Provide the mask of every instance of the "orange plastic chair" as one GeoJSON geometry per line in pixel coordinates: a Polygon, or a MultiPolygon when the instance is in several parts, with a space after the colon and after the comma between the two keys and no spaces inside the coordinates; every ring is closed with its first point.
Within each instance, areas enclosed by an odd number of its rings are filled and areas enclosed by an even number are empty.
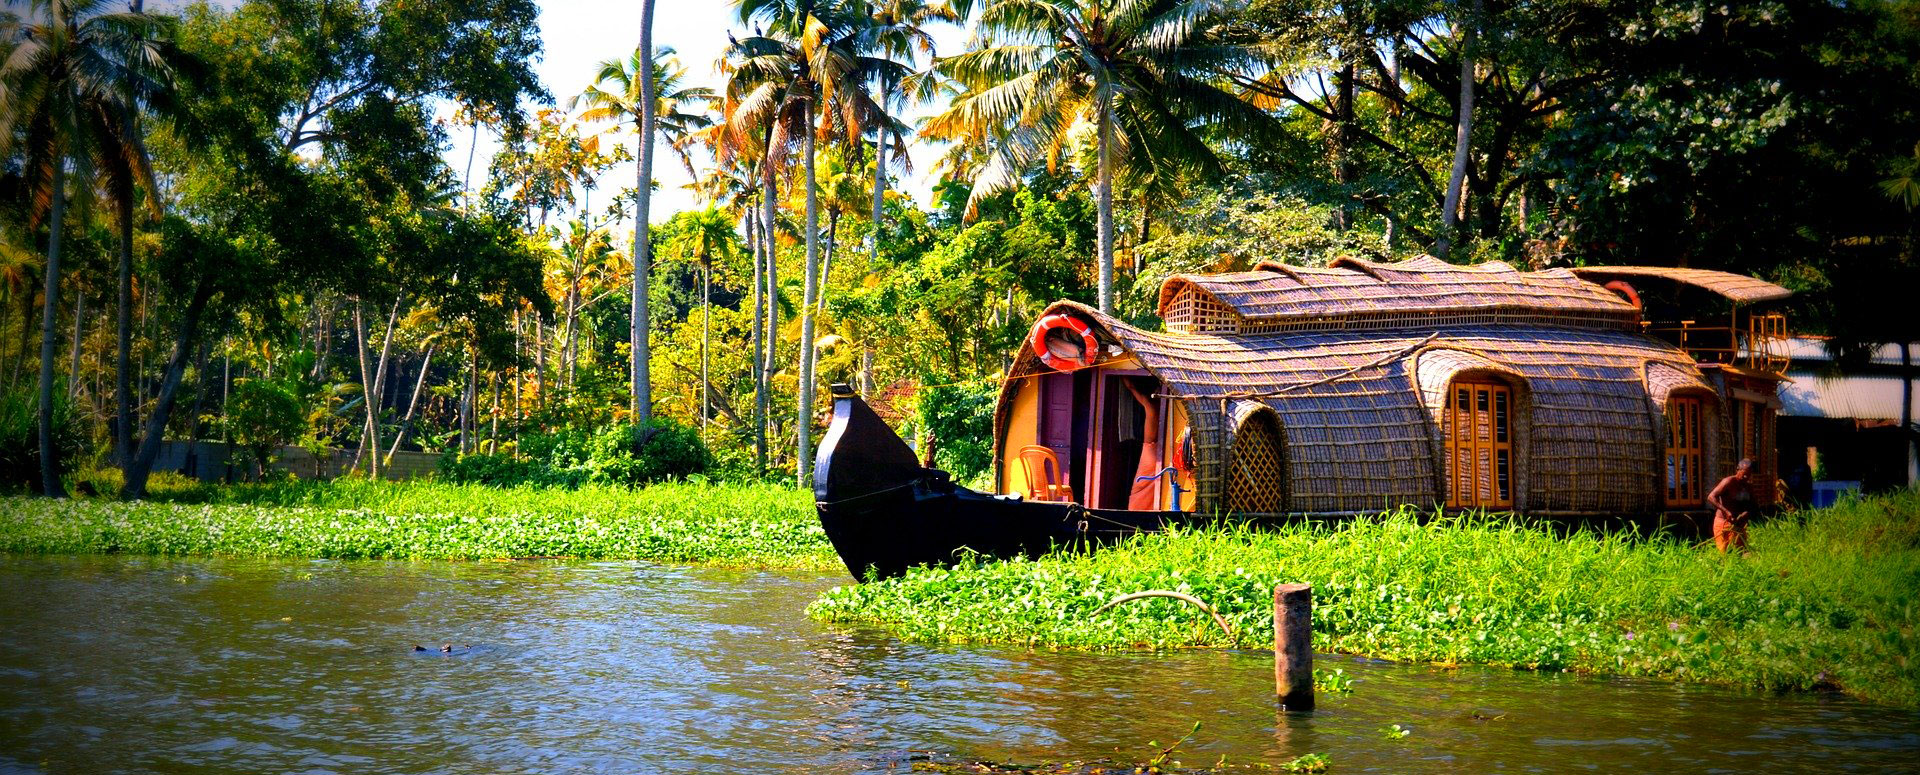
{"type": "Polygon", "coordinates": [[[1029,445],[1018,450],[1018,458],[1023,468],[1027,485],[1027,499],[1036,501],[1069,502],[1074,500],[1072,487],[1063,481],[1065,477],[1055,452],[1049,446],[1029,445]]]}

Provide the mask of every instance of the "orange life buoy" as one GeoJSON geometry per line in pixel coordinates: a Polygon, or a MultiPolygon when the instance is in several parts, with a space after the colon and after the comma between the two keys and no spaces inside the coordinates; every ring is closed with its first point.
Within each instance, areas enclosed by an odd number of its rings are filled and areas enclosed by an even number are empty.
{"type": "Polygon", "coordinates": [[[1638,293],[1628,282],[1616,280],[1606,283],[1603,288],[1614,291],[1622,296],[1637,309],[1642,309],[1643,305],[1638,293]]]}
{"type": "Polygon", "coordinates": [[[1059,371],[1069,371],[1094,365],[1098,353],[1097,343],[1091,326],[1083,320],[1065,313],[1055,313],[1041,318],[1035,325],[1030,336],[1030,346],[1038,357],[1047,365],[1059,371]],[[1076,358],[1070,350],[1075,347],[1079,348],[1080,354],[1076,358]]]}

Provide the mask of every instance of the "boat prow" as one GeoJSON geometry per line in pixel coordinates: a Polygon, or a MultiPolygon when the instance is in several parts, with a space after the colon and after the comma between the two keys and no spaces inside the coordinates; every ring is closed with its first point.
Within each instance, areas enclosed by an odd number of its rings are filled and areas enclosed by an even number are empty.
{"type": "Polygon", "coordinates": [[[1036,557],[1058,547],[1101,541],[1165,527],[1168,513],[1092,510],[1072,503],[1032,502],[1013,497],[984,494],[954,484],[947,472],[920,466],[911,448],[846,385],[833,385],[833,418],[819,449],[814,474],[814,493],[820,521],[839,555],[855,579],[895,577],[918,565],[949,565],[970,552],[1001,559],[1023,556],[1036,557]]]}

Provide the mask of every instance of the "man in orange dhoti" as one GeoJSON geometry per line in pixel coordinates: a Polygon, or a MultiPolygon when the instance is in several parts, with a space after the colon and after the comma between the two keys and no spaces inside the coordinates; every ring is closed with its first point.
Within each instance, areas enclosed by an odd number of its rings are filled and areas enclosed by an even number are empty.
{"type": "Polygon", "coordinates": [[[1129,510],[1155,510],[1161,481],[1156,477],[1164,468],[1161,461],[1159,438],[1160,431],[1157,404],[1153,397],[1142,391],[1131,378],[1123,382],[1136,401],[1142,406],[1144,414],[1144,428],[1140,455],[1130,493],[1128,505],[1129,510]]]}

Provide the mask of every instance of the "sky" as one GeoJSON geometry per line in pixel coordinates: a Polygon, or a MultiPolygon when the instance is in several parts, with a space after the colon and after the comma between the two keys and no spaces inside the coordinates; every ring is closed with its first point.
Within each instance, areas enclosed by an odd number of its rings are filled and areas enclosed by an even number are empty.
{"type": "MultiPolygon", "coordinates": [[[[640,3],[579,0],[541,0],[539,21],[545,53],[534,69],[560,108],[591,83],[602,61],[629,56],[638,43],[640,3]]],[[[656,48],[671,47],[688,70],[688,86],[702,85],[720,91],[723,83],[715,65],[727,45],[727,30],[744,37],[745,27],[737,23],[732,3],[721,0],[656,0],[653,38],[656,48]]],[[[652,169],[659,185],[652,198],[650,221],[660,223],[675,213],[704,206],[687,186],[692,182],[671,150],[657,149],[652,169]]],[[[483,180],[499,140],[483,131],[477,144],[464,128],[448,127],[453,142],[444,157],[458,176],[467,170],[469,149],[473,150],[472,172],[476,188],[483,180]]],[[[925,204],[934,181],[929,173],[937,152],[922,143],[909,146],[914,172],[895,186],[925,204]]],[[[623,164],[605,173],[590,198],[597,212],[615,191],[632,186],[637,176],[634,164],[623,164]]],[[[966,39],[965,31],[954,25],[938,25],[933,31],[939,54],[957,53],[966,39]]],[[[634,133],[630,129],[617,135],[621,143],[637,153],[634,133]]],[[[696,170],[711,161],[696,153],[696,170]]],[[[908,118],[931,114],[931,108],[924,107],[908,118]]],[[[605,131],[609,127],[588,125],[583,131],[605,131]]],[[[451,108],[442,108],[441,118],[450,117],[451,108]]]]}

